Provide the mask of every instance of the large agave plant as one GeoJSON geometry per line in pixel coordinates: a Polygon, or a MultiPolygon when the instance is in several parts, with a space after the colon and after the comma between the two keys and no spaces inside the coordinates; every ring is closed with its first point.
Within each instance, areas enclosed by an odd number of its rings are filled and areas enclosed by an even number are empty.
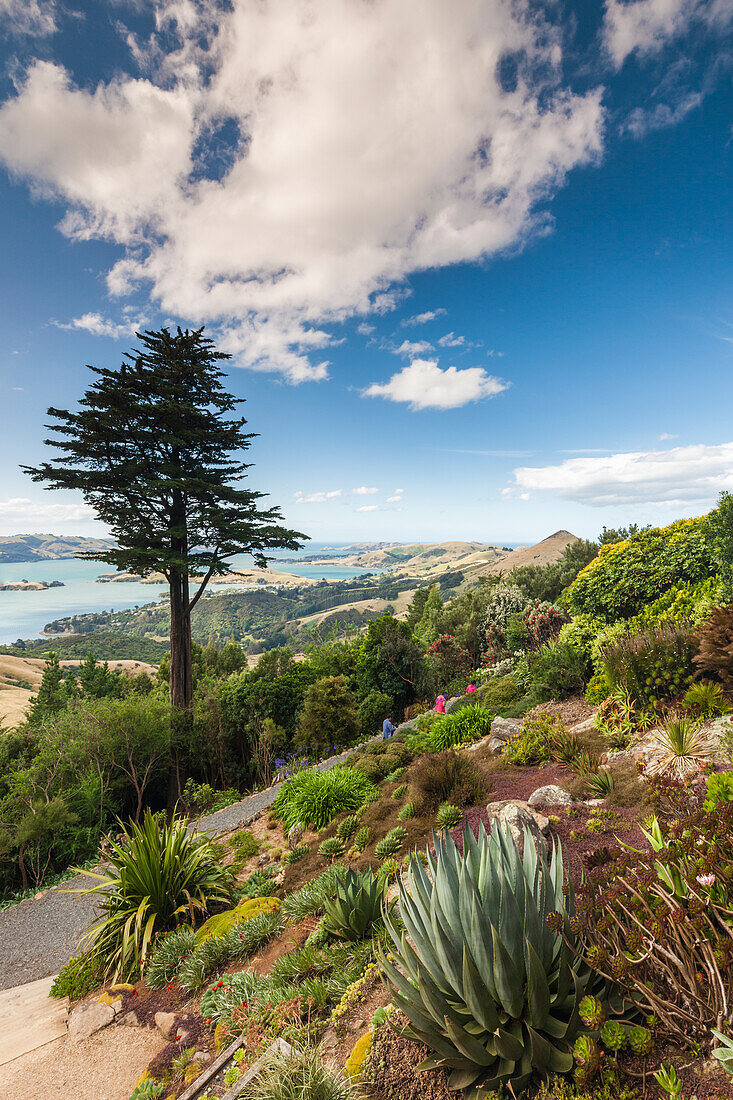
{"type": "Polygon", "coordinates": [[[534,1074],[568,1073],[572,1068],[574,1039],[587,1032],[578,1014],[579,1003],[593,982],[591,972],[577,959],[559,929],[572,942],[569,926],[572,897],[563,895],[563,861],[560,846],[539,851],[526,833],[522,857],[509,833],[496,826],[488,836],[482,825],[477,840],[468,826],[464,832],[464,855],[460,854],[449,834],[434,837],[435,855],[429,852],[426,868],[414,858],[399,892],[399,912],[404,929],[386,915],[386,924],[392,943],[391,954],[380,950],[382,968],[392,988],[394,1002],[410,1021],[405,1034],[426,1044],[435,1054],[420,1065],[420,1069],[450,1067],[450,1089],[467,1089],[466,1098],[478,1098],[503,1085],[523,1090],[534,1074]]]}
{"type": "Polygon", "coordinates": [[[374,921],[380,916],[387,880],[376,878],[371,869],[362,874],[349,867],[343,879],[336,883],[336,896],[333,900],[326,898],[324,904],[329,931],[344,939],[355,941],[363,938],[374,921]]]}

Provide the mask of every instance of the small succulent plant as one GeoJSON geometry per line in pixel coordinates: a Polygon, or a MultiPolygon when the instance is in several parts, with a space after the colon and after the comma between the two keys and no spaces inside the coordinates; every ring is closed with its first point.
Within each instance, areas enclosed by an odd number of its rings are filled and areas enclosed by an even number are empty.
{"type": "Polygon", "coordinates": [[[344,855],[346,849],[344,841],[338,837],[333,837],[325,840],[321,843],[318,850],[320,855],[330,859],[338,858],[344,855]]]}
{"type": "Polygon", "coordinates": [[[645,1056],[649,1054],[653,1047],[653,1040],[651,1034],[648,1029],[640,1026],[633,1026],[628,1031],[628,1038],[630,1047],[634,1054],[641,1056],[645,1056]]]}
{"type": "Polygon", "coordinates": [[[399,820],[406,820],[414,817],[416,812],[414,801],[411,800],[403,805],[398,814],[399,820]]]}
{"type": "Polygon", "coordinates": [[[579,1014],[581,1019],[585,1025],[595,1030],[600,1029],[604,1024],[606,1020],[606,1013],[603,1005],[595,996],[585,996],[581,1001],[579,1005],[579,1014]]]}
{"type": "Polygon", "coordinates": [[[575,1077],[578,1083],[583,1086],[590,1082],[600,1069],[601,1059],[601,1052],[594,1038],[587,1035],[581,1035],[576,1040],[573,1049],[573,1053],[576,1063],[575,1077]]]}
{"type": "Polygon", "coordinates": [[[356,833],[359,828],[359,818],[355,815],[348,815],[337,827],[336,833],[339,838],[345,841],[350,840],[356,833]]]}
{"type": "Polygon", "coordinates": [[[601,1029],[600,1038],[604,1046],[615,1053],[622,1049],[626,1042],[627,1036],[626,1029],[617,1021],[612,1020],[605,1023],[601,1029]]]}
{"type": "Polygon", "coordinates": [[[401,826],[396,826],[387,833],[384,838],[377,843],[375,847],[375,854],[377,858],[381,860],[394,855],[398,852],[407,836],[407,831],[401,826]]]}
{"type": "Polygon", "coordinates": [[[436,817],[436,822],[439,828],[454,828],[459,824],[463,817],[463,811],[458,807],[445,801],[438,809],[436,817]]]}
{"type": "Polygon", "coordinates": [[[355,835],[353,842],[353,847],[359,852],[363,852],[368,843],[371,829],[367,826],[363,826],[358,829],[355,835]]]}
{"type": "Polygon", "coordinates": [[[297,862],[306,856],[310,850],[309,846],[306,844],[298,846],[287,854],[285,857],[285,861],[291,864],[297,862]]]}
{"type": "Polygon", "coordinates": [[[404,796],[407,792],[407,784],[400,784],[392,793],[392,799],[398,800],[404,796]]]}
{"type": "Polygon", "coordinates": [[[378,878],[384,881],[390,881],[397,877],[399,870],[399,865],[396,859],[392,857],[387,857],[381,864],[377,871],[378,878]]]}

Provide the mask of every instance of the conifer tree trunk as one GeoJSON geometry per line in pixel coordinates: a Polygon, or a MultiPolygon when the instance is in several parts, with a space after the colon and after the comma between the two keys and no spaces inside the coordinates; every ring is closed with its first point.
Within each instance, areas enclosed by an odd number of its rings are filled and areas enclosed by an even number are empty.
{"type": "Polygon", "coordinates": [[[170,700],[173,707],[185,711],[190,710],[193,697],[192,670],[191,619],[189,608],[189,594],[188,577],[178,572],[171,572],[170,584],[170,700]]]}

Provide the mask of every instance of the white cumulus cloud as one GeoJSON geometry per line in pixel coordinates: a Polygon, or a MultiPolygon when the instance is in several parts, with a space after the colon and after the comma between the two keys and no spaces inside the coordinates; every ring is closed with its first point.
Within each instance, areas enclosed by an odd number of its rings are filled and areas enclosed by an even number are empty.
{"type": "Polygon", "coordinates": [[[373,383],[363,392],[363,396],[384,398],[396,402],[408,404],[412,410],[459,408],[469,403],[496,396],[508,388],[508,382],[488,374],[483,368],[477,367],[460,369],[455,367],[440,368],[436,359],[417,359],[394,375],[387,383],[373,383]]]}
{"type": "Polygon", "coordinates": [[[504,491],[506,495],[519,495],[540,492],[551,492],[564,499],[595,506],[653,504],[709,506],[720,491],[733,489],[733,442],[716,445],[696,445],[675,447],[666,450],[615,453],[602,457],[570,458],[559,464],[543,467],[520,467],[513,471],[514,483],[504,491]]]}
{"type": "Polygon", "coordinates": [[[379,505],[366,505],[358,507],[354,510],[357,512],[374,512],[380,510],[379,505]]]}
{"type": "Polygon", "coordinates": [[[115,339],[121,339],[132,335],[144,328],[146,320],[143,316],[135,321],[129,321],[118,323],[104,317],[99,312],[89,312],[66,323],[53,322],[58,328],[72,331],[77,330],[86,331],[93,335],[109,337],[115,339]]]}
{"type": "Polygon", "coordinates": [[[440,347],[458,347],[466,345],[466,338],[462,335],[457,335],[453,332],[450,332],[439,338],[438,343],[440,347]]]}
{"type": "Polygon", "coordinates": [[[378,493],[378,488],[376,487],[361,486],[356,488],[352,489],[352,493],[356,495],[374,495],[378,493]]]}
{"type": "Polygon", "coordinates": [[[733,3],[729,0],[630,0],[606,0],[604,23],[604,43],[615,65],[619,68],[634,50],[642,54],[657,51],[673,39],[686,32],[693,23],[700,23],[711,29],[721,29],[733,19],[733,3]]]}
{"type": "Polygon", "coordinates": [[[398,346],[392,348],[394,354],[409,358],[414,358],[424,354],[432,350],[432,345],[427,341],[413,341],[405,340],[398,346]]]}
{"type": "Polygon", "coordinates": [[[294,498],[296,504],[308,504],[325,503],[339,499],[343,494],[343,490],[339,490],[323,491],[317,491],[306,495],[303,491],[296,491],[294,498]]]}
{"type": "Polygon", "coordinates": [[[0,108],[0,161],[39,193],[66,205],[61,230],[73,239],[105,239],[125,253],[108,274],[109,290],[121,296],[142,285],[166,316],[211,324],[221,344],[242,366],[278,372],[293,382],[326,378],[334,327],[349,318],[389,311],[405,298],[410,274],[494,255],[547,227],[546,202],[572,169],[595,159],[602,149],[602,88],[575,93],[563,82],[562,32],[524,0],[317,0],[234,0],[226,7],[195,0],[151,0],[161,34],[135,47],[146,77],[121,72],[92,88],[80,85],[58,61],[36,60],[0,108]],[[508,54],[519,62],[513,87],[502,85],[500,61],[508,54]]]}
{"type": "Polygon", "coordinates": [[[54,0],[0,0],[0,35],[4,32],[11,35],[40,37],[51,35],[56,31],[55,5],[54,0]]]}
{"type": "Polygon", "coordinates": [[[438,317],[447,313],[446,308],[440,307],[435,309],[416,314],[406,318],[401,321],[401,325],[405,327],[418,326],[434,320],[438,317]]]}

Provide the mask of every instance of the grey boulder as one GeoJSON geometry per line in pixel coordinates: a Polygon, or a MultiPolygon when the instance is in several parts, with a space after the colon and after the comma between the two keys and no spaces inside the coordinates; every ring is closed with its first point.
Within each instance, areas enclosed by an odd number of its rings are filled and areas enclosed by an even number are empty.
{"type": "Polygon", "coordinates": [[[529,797],[527,801],[530,807],[545,805],[555,806],[568,805],[572,804],[573,800],[572,796],[566,790],[555,784],[549,784],[536,789],[529,797]]]}

